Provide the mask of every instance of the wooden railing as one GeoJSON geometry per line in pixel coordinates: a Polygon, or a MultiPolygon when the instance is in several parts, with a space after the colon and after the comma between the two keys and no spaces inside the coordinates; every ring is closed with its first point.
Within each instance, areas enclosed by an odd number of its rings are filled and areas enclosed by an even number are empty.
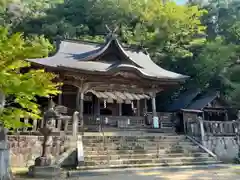
{"type": "Polygon", "coordinates": [[[140,116],[106,116],[103,115],[99,116],[84,116],[84,125],[88,126],[89,125],[97,125],[101,124],[105,126],[109,126],[123,128],[132,127],[132,126],[136,127],[140,127],[144,125],[145,124],[145,120],[144,117],[140,116]]]}

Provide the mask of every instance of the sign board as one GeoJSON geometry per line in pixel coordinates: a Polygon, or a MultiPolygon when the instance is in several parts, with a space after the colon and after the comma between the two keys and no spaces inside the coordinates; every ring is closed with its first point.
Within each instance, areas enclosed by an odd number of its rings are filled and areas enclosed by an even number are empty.
{"type": "Polygon", "coordinates": [[[153,127],[155,128],[159,128],[159,118],[156,116],[154,116],[153,119],[153,127]]]}

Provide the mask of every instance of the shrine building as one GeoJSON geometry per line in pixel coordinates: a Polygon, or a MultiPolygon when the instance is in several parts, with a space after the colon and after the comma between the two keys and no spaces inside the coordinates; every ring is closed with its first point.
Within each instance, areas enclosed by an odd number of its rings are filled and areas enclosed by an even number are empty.
{"type": "Polygon", "coordinates": [[[185,82],[188,76],[169,71],[162,68],[155,64],[147,52],[131,48],[127,48],[122,45],[114,34],[110,33],[106,38],[105,43],[101,44],[71,40],[63,40],[58,43],[57,48],[57,52],[53,55],[49,57],[29,60],[33,67],[43,68],[58,75],[57,81],[63,82],[63,86],[61,87],[62,93],[54,99],[55,103],[67,107],[70,114],[77,110],[80,114],[80,118],[84,121],[84,126],[88,127],[89,129],[97,124],[97,121],[102,121],[110,127],[121,128],[126,128],[130,127],[134,128],[147,126],[144,120],[144,115],[147,111],[147,101],[151,102],[152,114],[156,121],[155,128],[160,128],[157,116],[155,101],[156,93],[161,92],[185,82]]]}

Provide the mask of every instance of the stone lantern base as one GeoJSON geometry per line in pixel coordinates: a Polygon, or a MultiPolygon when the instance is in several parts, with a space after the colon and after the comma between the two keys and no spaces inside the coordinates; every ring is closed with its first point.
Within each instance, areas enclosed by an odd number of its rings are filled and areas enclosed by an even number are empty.
{"type": "Polygon", "coordinates": [[[55,165],[45,166],[38,166],[32,165],[34,166],[30,166],[29,169],[28,175],[35,178],[49,178],[60,177],[61,173],[61,168],[55,165]]]}
{"type": "Polygon", "coordinates": [[[36,164],[30,167],[29,166],[29,170],[28,175],[35,178],[50,178],[59,177],[61,174],[61,168],[59,166],[55,165],[52,164],[52,158],[50,156],[44,157],[41,156],[41,157],[36,158],[35,163],[36,164]]]}

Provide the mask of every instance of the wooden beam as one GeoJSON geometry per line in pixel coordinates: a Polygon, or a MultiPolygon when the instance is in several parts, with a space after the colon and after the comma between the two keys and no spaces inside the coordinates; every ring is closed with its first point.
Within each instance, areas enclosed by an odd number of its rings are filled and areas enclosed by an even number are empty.
{"type": "MultiPolygon", "coordinates": [[[[168,80],[164,80],[150,79],[144,78],[140,76],[136,76],[139,78],[129,77],[114,76],[111,74],[100,74],[102,73],[97,74],[93,74],[90,72],[87,74],[82,72],[64,71],[62,72],[60,72],[60,77],[69,77],[73,78],[77,80],[81,80],[83,78],[87,81],[92,81],[96,80],[104,82],[110,82],[108,81],[122,83],[127,82],[125,83],[130,82],[132,83],[134,81],[138,83],[144,84],[159,85],[178,85],[179,83],[175,81],[168,80]],[[140,79],[140,83],[139,81],[140,79]]],[[[134,73],[135,72],[131,73],[134,74],[134,73]]],[[[123,71],[122,73],[124,73],[123,71]]]]}

